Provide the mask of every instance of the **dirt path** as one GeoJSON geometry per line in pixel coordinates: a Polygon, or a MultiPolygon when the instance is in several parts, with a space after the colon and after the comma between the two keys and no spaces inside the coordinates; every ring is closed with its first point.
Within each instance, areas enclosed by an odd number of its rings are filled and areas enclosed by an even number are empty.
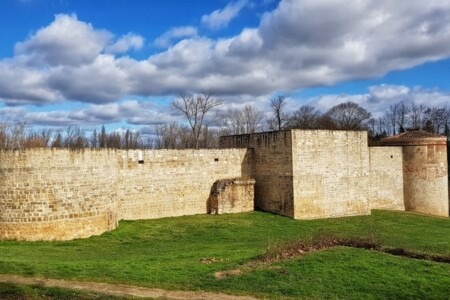
{"type": "Polygon", "coordinates": [[[37,278],[25,277],[14,275],[0,274],[0,282],[4,283],[28,285],[38,285],[48,287],[56,287],[68,289],[81,290],[95,292],[106,295],[128,297],[145,297],[152,298],[175,299],[200,299],[235,300],[254,300],[258,298],[247,296],[236,296],[219,293],[184,291],[174,291],[152,288],[148,288],[116,284],[112,284],[91,282],[85,282],[56,279],[37,278]]]}

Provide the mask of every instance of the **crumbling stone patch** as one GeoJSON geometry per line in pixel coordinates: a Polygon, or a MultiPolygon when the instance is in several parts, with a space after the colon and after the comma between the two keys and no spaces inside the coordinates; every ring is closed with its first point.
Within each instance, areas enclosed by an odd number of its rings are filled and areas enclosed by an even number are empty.
{"type": "Polygon", "coordinates": [[[207,210],[208,214],[212,214],[235,213],[253,211],[254,209],[254,190],[255,180],[253,179],[233,178],[235,179],[223,179],[215,181],[211,189],[210,195],[207,202],[207,210]]]}

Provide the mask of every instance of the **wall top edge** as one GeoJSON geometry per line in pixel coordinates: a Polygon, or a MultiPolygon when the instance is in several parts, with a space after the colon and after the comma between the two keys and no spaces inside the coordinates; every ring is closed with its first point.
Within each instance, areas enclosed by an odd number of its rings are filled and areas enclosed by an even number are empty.
{"type": "Polygon", "coordinates": [[[236,137],[249,136],[264,135],[271,134],[275,134],[283,132],[301,132],[316,133],[314,132],[321,133],[340,133],[345,132],[350,133],[348,132],[355,133],[364,133],[368,134],[366,130],[336,130],[316,129],[283,129],[285,130],[272,131],[268,131],[253,133],[244,134],[226,135],[220,137],[221,139],[223,138],[236,137]]]}
{"type": "Polygon", "coordinates": [[[23,148],[21,149],[0,149],[0,152],[7,153],[15,153],[40,151],[51,152],[68,152],[72,153],[95,152],[115,152],[119,153],[126,152],[141,152],[145,153],[168,152],[185,152],[183,153],[191,152],[195,153],[208,152],[220,152],[232,150],[239,151],[243,150],[239,148],[222,148],[200,149],[126,149],[104,148],[87,148],[79,149],[57,148],[23,148]]]}

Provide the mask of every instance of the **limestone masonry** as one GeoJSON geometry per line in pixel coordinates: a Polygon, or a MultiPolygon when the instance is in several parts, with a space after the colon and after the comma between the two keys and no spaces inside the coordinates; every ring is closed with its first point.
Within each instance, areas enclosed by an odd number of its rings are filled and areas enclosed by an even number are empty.
{"type": "Polygon", "coordinates": [[[370,214],[370,210],[375,208],[414,211],[449,217],[447,149],[445,137],[411,132],[384,140],[386,147],[367,147],[367,132],[314,130],[289,130],[283,131],[221,137],[221,149],[205,150],[134,150],[88,149],[83,150],[49,149],[0,150],[0,238],[24,240],[66,240],[97,235],[117,227],[119,220],[136,220],[208,213],[229,213],[250,211],[256,208],[299,219],[307,219],[370,214]]]}

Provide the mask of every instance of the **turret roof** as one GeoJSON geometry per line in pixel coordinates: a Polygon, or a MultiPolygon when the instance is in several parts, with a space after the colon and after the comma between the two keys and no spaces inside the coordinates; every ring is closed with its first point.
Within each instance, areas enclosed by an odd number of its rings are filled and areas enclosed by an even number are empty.
{"type": "Polygon", "coordinates": [[[434,134],[421,130],[417,131],[408,131],[392,136],[382,139],[381,142],[382,145],[413,145],[434,144],[445,144],[447,140],[446,136],[434,134]]]}

